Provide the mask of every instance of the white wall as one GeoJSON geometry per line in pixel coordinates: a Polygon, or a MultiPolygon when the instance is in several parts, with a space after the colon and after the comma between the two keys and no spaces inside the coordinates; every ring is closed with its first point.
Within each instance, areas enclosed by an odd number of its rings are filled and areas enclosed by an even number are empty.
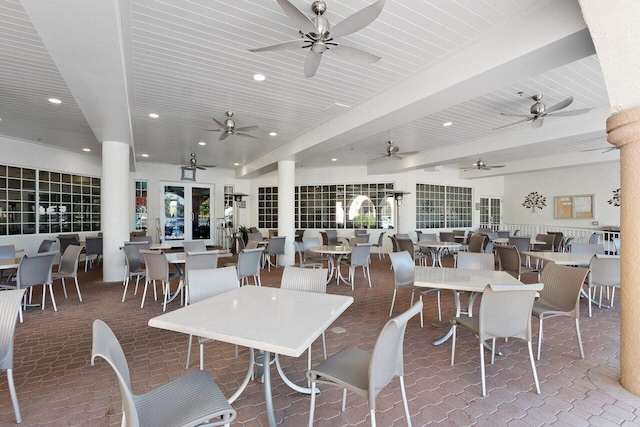
{"type": "Polygon", "coordinates": [[[603,226],[618,226],[620,222],[620,208],[608,204],[608,200],[612,198],[614,190],[620,188],[620,172],[619,161],[600,164],[506,176],[504,182],[504,188],[505,196],[503,200],[504,224],[542,225],[556,227],[585,228],[597,228],[603,226]],[[591,195],[595,195],[594,219],[568,219],[560,220],[554,218],[554,197],[570,195],[591,195]],[[546,197],[546,207],[533,213],[522,205],[526,195],[532,192],[537,192],[546,197]],[[598,221],[598,226],[592,225],[592,221],[598,221]]]}

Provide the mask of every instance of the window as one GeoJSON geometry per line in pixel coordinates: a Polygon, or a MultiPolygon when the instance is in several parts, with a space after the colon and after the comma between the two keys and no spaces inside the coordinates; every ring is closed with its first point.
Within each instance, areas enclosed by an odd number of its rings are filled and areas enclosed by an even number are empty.
{"type": "Polygon", "coordinates": [[[147,181],[135,181],[135,209],[134,226],[134,230],[147,230],[148,226],[147,219],[147,181]]]}
{"type": "Polygon", "coordinates": [[[44,233],[95,231],[100,229],[100,179],[89,177],[62,173],[0,165],[0,235],[14,235],[44,233]]]}
{"type": "Polygon", "coordinates": [[[468,187],[462,187],[427,184],[416,184],[416,228],[420,229],[425,228],[441,228],[472,227],[472,189],[468,187]]]}
{"type": "MultiPolygon", "coordinates": [[[[375,183],[367,184],[314,185],[300,186],[295,188],[295,228],[330,228],[388,228],[393,222],[393,204],[391,199],[386,196],[394,187],[393,183],[375,183]]],[[[258,192],[258,227],[263,228],[277,228],[277,187],[259,187],[258,192]]]]}

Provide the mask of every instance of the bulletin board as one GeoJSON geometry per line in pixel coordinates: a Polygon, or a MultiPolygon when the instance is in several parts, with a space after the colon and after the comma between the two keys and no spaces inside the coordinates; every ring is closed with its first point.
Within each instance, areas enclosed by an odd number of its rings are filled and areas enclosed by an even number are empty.
{"type": "Polygon", "coordinates": [[[594,195],[575,195],[571,196],[555,196],[555,219],[585,219],[594,218],[594,195]]]}

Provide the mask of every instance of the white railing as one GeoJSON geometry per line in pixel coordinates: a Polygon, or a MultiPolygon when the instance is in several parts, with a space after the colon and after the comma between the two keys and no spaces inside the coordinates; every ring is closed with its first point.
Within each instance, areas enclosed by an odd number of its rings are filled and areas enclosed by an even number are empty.
{"type": "Polygon", "coordinates": [[[602,243],[605,247],[605,251],[612,254],[616,252],[613,238],[620,238],[620,231],[607,231],[594,229],[562,227],[542,225],[526,225],[510,224],[508,225],[503,225],[502,229],[512,231],[519,230],[518,235],[535,237],[538,234],[545,234],[550,231],[555,231],[562,232],[565,237],[572,237],[574,243],[589,243],[589,240],[595,232],[598,236],[598,243],[602,243]]]}

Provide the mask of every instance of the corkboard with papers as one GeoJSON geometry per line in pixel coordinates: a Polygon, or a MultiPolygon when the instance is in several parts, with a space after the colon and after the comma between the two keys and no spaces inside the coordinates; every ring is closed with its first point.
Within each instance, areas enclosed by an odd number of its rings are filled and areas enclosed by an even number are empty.
{"type": "Polygon", "coordinates": [[[594,218],[594,195],[575,195],[573,196],[556,196],[554,205],[555,209],[555,219],[585,219],[594,218]]]}

